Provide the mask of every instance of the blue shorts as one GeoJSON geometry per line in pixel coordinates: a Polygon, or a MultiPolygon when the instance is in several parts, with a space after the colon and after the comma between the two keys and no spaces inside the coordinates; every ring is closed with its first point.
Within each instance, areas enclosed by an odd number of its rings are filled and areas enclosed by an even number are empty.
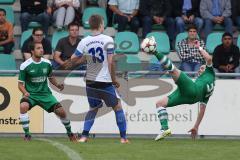
{"type": "Polygon", "coordinates": [[[106,106],[111,107],[115,107],[118,103],[118,98],[117,94],[115,90],[115,88],[112,84],[112,83],[101,82],[87,81],[86,94],[87,92],[88,101],[91,108],[102,107],[103,103],[103,101],[105,102],[106,106]]]}

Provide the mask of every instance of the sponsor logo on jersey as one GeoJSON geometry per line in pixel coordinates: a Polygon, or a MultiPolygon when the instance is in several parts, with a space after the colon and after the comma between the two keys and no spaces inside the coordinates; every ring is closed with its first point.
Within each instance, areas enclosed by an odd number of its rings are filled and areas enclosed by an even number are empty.
{"type": "Polygon", "coordinates": [[[33,70],[30,70],[30,73],[34,73],[35,72],[34,68],[33,70]]]}
{"type": "Polygon", "coordinates": [[[44,68],[43,71],[44,74],[48,73],[47,72],[47,68],[44,68]]]}
{"type": "Polygon", "coordinates": [[[46,76],[40,76],[42,77],[37,77],[31,78],[31,82],[36,83],[44,82],[46,80],[46,76]]]}

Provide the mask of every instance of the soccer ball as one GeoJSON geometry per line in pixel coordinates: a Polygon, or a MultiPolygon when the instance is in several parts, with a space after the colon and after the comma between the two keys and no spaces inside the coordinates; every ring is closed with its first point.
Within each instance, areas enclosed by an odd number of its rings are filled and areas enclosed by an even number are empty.
{"type": "Polygon", "coordinates": [[[154,37],[153,36],[151,37],[146,38],[142,41],[141,46],[141,50],[146,53],[149,54],[153,54],[156,50],[156,42],[154,37]]]}

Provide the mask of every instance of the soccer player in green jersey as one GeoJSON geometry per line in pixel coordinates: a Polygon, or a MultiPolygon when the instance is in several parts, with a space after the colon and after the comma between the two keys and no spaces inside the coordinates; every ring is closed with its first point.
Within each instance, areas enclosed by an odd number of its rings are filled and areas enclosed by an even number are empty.
{"type": "Polygon", "coordinates": [[[178,87],[173,93],[166,97],[165,97],[156,103],[157,113],[160,120],[161,126],[162,127],[159,134],[155,139],[156,141],[162,139],[167,136],[171,134],[171,131],[168,126],[168,114],[166,110],[167,107],[172,107],[183,104],[192,104],[200,102],[200,111],[197,118],[196,122],[193,128],[190,130],[192,138],[195,139],[198,131],[198,128],[204,115],[207,103],[214,90],[215,74],[212,65],[212,56],[207,53],[200,45],[199,41],[196,41],[195,46],[197,48],[199,48],[200,53],[205,60],[206,61],[206,65],[201,66],[198,74],[199,74],[198,78],[194,81],[190,79],[187,75],[175,67],[169,59],[164,55],[160,53],[155,53],[155,55],[160,62],[163,66],[169,73],[172,77],[178,87]]]}
{"type": "Polygon", "coordinates": [[[20,123],[22,124],[25,135],[24,140],[31,140],[31,135],[29,131],[29,117],[27,112],[34,106],[38,105],[48,112],[54,112],[60,119],[62,123],[65,127],[67,131],[68,138],[72,141],[77,141],[76,136],[72,133],[71,129],[70,120],[66,118],[66,113],[61,105],[52,94],[48,86],[48,80],[55,86],[62,91],[64,89],[64,85],[57,82],[55,78],[52,74],[52,68],[51,63],[49,60],[42,58],[43,54],[43,47],[41,43],[37,43],[31,42],[30,47],[32,53],[32,57],[21,64],[20,68],[19,81],[18,86],[20,91],[22,92],[23,96],[20,102],[20,123]]]}

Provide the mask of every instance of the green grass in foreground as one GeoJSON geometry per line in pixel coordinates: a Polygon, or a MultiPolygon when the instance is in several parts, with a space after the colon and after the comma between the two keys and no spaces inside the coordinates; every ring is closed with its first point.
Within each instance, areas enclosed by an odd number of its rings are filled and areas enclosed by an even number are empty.
{"type": "MultiPolygon", "coordinates": [[[[169,139],[157,142],[150,139],[131,139],[131,144],[125,145],[119,143],[119,139],[102,139],[98,138],[92,140],[87,143],[83,144],[78,143],[76,144],[69,142],[68,139],[60,138],[47,138],[53,141],[60,143],[69,147],[76,152],[85,160],[229,160],[240,160],[240,140],[207,140],[202,139],[194,141],[187,139],[169,139]]],[[[26,142],[19,138],[0,138],[0,160],[16,160],[14,159],[22,160],[69,160],[68,156],[63,152],[52,145],[50,143],[41,141],[34,139],[30,142],[26,142]]]]}

